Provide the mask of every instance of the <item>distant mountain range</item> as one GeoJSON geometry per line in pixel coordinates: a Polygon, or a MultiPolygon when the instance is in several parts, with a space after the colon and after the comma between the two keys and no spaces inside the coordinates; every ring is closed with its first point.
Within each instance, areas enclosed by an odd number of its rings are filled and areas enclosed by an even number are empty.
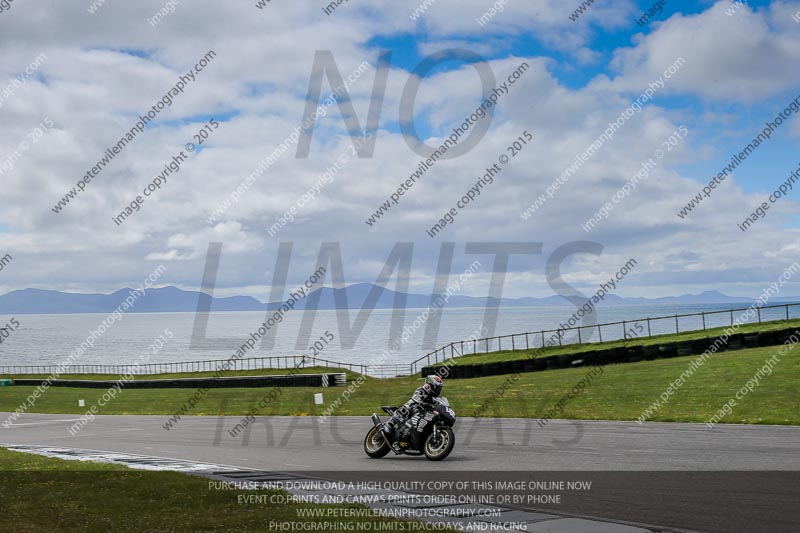
{"type": "MultiPolygon", "coordinates": [[[[10,292],[0,296],[0,314],[45,314],[108,313],[118,308],[127,297],[132,289],[124,288],[109,294],[82,294],[29,288],[10,292]]],[[[195,312],[201,298],[206,305],[210,300],[212,311],[263,311],[267,309],[277,309],[284,302],[263,303],[253,297],[241,296],[217,298],[198,291],[187,291],[171,286],[149,289],[144,296],[139,297],[130,312],[195,312]]],[[[624,298],[613,295],[606,296],[605,305],[636,305],[749,304],[748,298],[728,296],[716,291],[706,291],[699,294],[656,298],[624,298]]],[[[313,292],[319,294],[319,309],[336,309],[335,299],[337,294],[346,298],[348,309],[362,309],[370,290],[376,285],[360,282],[341,289],[335,289],[324,287],[313,292]]],[[[562,297],[556,295],[543,298],[528,297],[499,299],[499,305],[503,307],[548,306],[572,305],[562,297]]],[[[484,307],[488,303],[498,305],[496,299],[458,295],[454,295],[449,300],[448,307],[484,307]]],[[[431,295],[405,294],[407,308],[424,308],[431,304],[431,295]]],[[[394,307],[395,291],[385,288],[374,307],[384,309],[394,307]]],[[[798,298],[776,298],[773,303],[798,301],[798,298]]],[[[303,309],[308,297],[296,304],[295,309],[303,309]]]]}

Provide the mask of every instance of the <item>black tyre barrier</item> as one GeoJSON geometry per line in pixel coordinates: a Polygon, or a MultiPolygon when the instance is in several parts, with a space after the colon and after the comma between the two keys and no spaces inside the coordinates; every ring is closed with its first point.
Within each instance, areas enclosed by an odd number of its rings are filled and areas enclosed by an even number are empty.
{"type": "Polygon", "coordinates": [[[622,363],[627,362],[627,347],[617,347],[619,348],[614,348],[609,351],[610,361],[612,363],[622,363]]]}
{"type": "Polygon", "coordinates": [[[542,358],[546,365],[547,370],[548,369],[556,369],[561,368],[559,362],[559,356],[550,356],[548,357],[542,358]]]}
{"type": "Polygon", "coordinates": [[[743,337],[743,343],[746,347],[751,348],[760,347],[759,340],[759,333],[754,333],[752,334],[745,334],[743,337]]]}
{"type": "Polygon", "coordinates": [[[574,354],[567,354],[563,355],[558,355],[558,368],[570,368],[572,365],[572,361],[576,359],[574,354]]]}
{"type": "Polygon", "coordinates": [[[771,332],[773,334],[774,344],[782,344],[788,341],[791,336],[790,334],[787,335],[785,330],[778,330],[771,332]]]}
{"type": "MultiPolygon", "coordinates": [[[[707,350],[713,345],[717,338],[706,338],[704,339],[697,339],[690,341],[691,345],[691,354],[701,354],[707,350]]],[[[721,342],[719,343],[717,351],[721,351],[725,349],[721,342]]]]}
{"type": "Polygon", "coordinates": [[[524,368],[526,361],[524,360],[516,360],[511,362],[512,366],[512,372],[515,373],[519,373],[524,372],[524,368]]]}
{"type": "Polygon", "coordinates": [[[484,375],[489,375],[489,376],[501,374],[501,362],[494,362],[487,364],[484,371],[484,375]]]}
{"type": "Polygon", "coordinates": [[[786,332],[791,334],[797,334],[798,330],[800,330],[800,327],[792,327],[790,328],[786,328],[782,330],[786,332]]]}
{"type": "Polygon", "coordinates": [[[580,358],[583,362],[579,366],[595,366],[597,360],[598,354],[598,350],[590,350],[592,351],[583,352],[579,354],[580,358]]]}
{"type": "Polygon", "coordinates": [[[776,344],[783,344],[790,341],[793,337],[797,338],[796,332],[796,328],[790,328],[788,329],[779,330],[775,332],[776,336],[776,344]]]}
{"type": "Polygon", "coordinates": [[[449,378],[456,378],[463,377],[463,368],[455,366],[451,366],[447,367],[439,367],[435,368],[427,367],[432,370],[428,375],[439,373],[442,377],[449,378]]]}
{"type": "MultiPolygon", "coordinates": [[[[108,389],[114,387],[119,383],[124,389],[180,388],[231,388],[254,387],[321,387],[325,381],[330,386],[344,386],[346,382],[345,373],[332,373],[328,374],[307,374],[235,377],[225,378],[201,378],[161,379],[151,380],[145,379],[122,382],[118,381],[78,380],[49,380],[49,387],[70,387],[108,389]]],[[[15,385],[25,385],[38,386],[48,380],[40,379],[13,379],[15,385]]]]}
{"type": "Polygon", "coordinates": [[[447,369],[443,366],[439,367],[426,367],[422,369],[429,371],[421,377],[428,377],[426,376],[438,373],[443,377],[459,377],[463,371],[460,367],[447,367],[447,369]]]}
{"type": "Polygon", "coordinates": [[[537,358],[535,359],[534,360],[534,365],[536,370],[538,371],[542,371],[547,370],[548,366],[546,358],[537,358]]]}
{"type": "Polygon", "coordinates": [[[467,374],[467,370],[471,365],[461,365],[457,366],[449,366],[446,371],[443,371],[444,366],[428,367],[424,367],[421,371],[421,376],[424,377],[442,372],[445,372],[442,375],[448,378],[452,378],[456,379],[469,377],[467,374]]]}
{"type": "Polygon", "coordinates": [[[480,370],[481,365],[471,364],[473,365],[468,365],[460,367],[457,367],[464,378],[473,378],[480,377],[480,373],[479,368],[480,370]]]}
{"type": "Polygon", "coordinates": [[[645,360],[654,360],[661,357],[660,350],[658,345],[653,344],[651,345],[647,345],[643,346],[643,355],[645,360]]]}
{"type": "Polygon", "coordinates": [[[603,366],[611,362],[611,356],[610,351],[606,350],[604,351],[598,351],[597,353],[596,364],[599,366],[603,366]]]}
{"type": "Polygon", "coordinates": [[[767,331],[758,333],[758,346],[772,346],[781,343],[777,341],[778,337],[778,331],[767,331]]]}
{"type": "Polygon", "coordinates": [[[515,366],[513,361],[506,361],[500,363],[499,370],[498,374],[510,374],[515,372],[515,366]]]}
{"type": "Polygon", "coordinates": [[[535,359],[526,359],[524,360],[523,361],[523,368],[520,372],[532,372],[537,370],[536,366],[536,362],[535,359]]]}
{"type": "Polygon", "coordinates": [[[573,368],[586,366],[586,362],[584,358],[579,356],[576,356],[572,361],[570,367],[573,368]]]}
{"type": "Polygon", "coordinates": [[[677,356],[677,343],[673,342],[671,343],[659,344],[660,357],[665,358],[671,358],[677,356]]]}
{"type": "Polygon", "coordinates": [[[627,354],[627,362],[636,362],[644,360],[644,346],[639,345],[637,346],[633,346],[626,348],[627,354]]]}
{"type": "Polygon", "coordinates": [[[677,349],[677,356],[687,356],[693,353],[691,341],[680,341],[676,343],[677,349]]]}
{"type": "Polygon", "coordinates": [[[727,348],[729,350],[736,350],[744,348],[744,344],[743,340],[744,334],[735,334],[728,337],[727,348]]]}

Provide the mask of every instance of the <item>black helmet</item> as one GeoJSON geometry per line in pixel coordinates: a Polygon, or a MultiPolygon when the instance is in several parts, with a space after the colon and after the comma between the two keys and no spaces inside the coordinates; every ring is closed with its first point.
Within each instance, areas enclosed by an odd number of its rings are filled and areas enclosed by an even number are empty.
{"type": "Polygon", "coordinates": [[[425,381],[424,388],[431,396],[436,397],[440,395],[443,387],[443,379],[438,375],[434,374],[426,377],[425,381]]]}

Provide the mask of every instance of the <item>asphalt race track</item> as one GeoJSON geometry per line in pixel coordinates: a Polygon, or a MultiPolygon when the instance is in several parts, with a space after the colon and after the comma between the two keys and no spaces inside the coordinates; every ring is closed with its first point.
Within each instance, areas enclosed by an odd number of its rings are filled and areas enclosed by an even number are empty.
{"type": "Polygon", "coordinates": [[[371,423],[368,417],[332,417],[321,423],[317,417],[258,417],[249,429],[233,437],[228,432],[242,419],[238,417],[186,417],[170,430],[164,430],[165,416],[100,416],[73,437],[66,431],[79,417],[72,415],[22,415],[11,428],[0,427],[0,444],[54,446],[146,455],[211,463],[255,470],[291,472],[327,479],[364,480],[402,476],[412,472],[452,479],[493,479],[592,480],[591,491],[568,494],[558,506],[520,505],[516,508],[661,526],[666,530],[712,531],[795,531],[800,518],[797,502],[800,489],[800,427],[719,425],[712,429],[700,424],[613,422],[550,421],[544,428],[526,419],[459,419],[456,425],[456,449],[444,462],[432,463],[420,457],[391,456],[374,461],[363,453],[362,440],[371,423]]]}

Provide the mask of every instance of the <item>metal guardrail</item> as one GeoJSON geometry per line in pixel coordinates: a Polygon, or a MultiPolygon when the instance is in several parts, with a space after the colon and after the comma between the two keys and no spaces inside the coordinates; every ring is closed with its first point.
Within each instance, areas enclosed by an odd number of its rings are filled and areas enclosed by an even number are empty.
{"type": "Polygon", "coordinates": [[[222,369],[224,364],[230,364],[229,370],[285,369],[315,367],[340,368],[376,377],[390,377],[409,374],[409,364],[373,366],[335,361],[305,356],[271,356],[229,360],[225,359],[160,363],[151,363],[139,365],[72,365],[66,366],[52,365],[0,366],[0,374],[6,375],[21,374],[100,374],[120,376],[129,374],[140,375],[171,374],[197,372],[212,372],[222,369]]]}
{"type": "MultiPolygon", "coordinates": [[[[410,374],[416,374],[424,366],[461,356],[509,350],[525,350],[544,347],[547,339],[557,337],[559,346],[582,344],[586,342],[602,343],[619,340],[641,339],[666,334],[705,330],[711,328],[723,327],[734,324],[734,313],[747,311],[749,307],[722,310],[644,318],[636,320],[625,320],[594,325],[569,328],[561,328],[490,337],[466,341],[456,341],[435,350],[410,363],[410,374]],[[654,333],[654,322],[667,321],[671,327],[665,329],[661,327],[654,333]],[[577,342],[564,342],[564,337],[571,332],[575,332],[577,342]],[[694,318],[696,327],[686,327],[686,318],[694,318]],[[725,321],[713,320],[717,315],[725,315],[725,321]],[[621,326],[621,331],[608,331],[608,328],[621,326]],[[630,328],[639,324],[643,331],[638,334],[638,327],[630,328]],[[597,340],[589,340],[597,332],[597,340]],[[684,319],[683,329],[680,320],[684,319]],[[504,339],[507,345],[503,349],[504,339]]],[[[761,307],[757,308],[757,317],[751,321],[760,323],[764,320],[787,320],[791,318],[800,318],[800,312],[791,317],[790,308],[800,308],[800,303],[792,303],[761,307]],[[769,314],[776,315],[770,318],[769,314]]]]}

